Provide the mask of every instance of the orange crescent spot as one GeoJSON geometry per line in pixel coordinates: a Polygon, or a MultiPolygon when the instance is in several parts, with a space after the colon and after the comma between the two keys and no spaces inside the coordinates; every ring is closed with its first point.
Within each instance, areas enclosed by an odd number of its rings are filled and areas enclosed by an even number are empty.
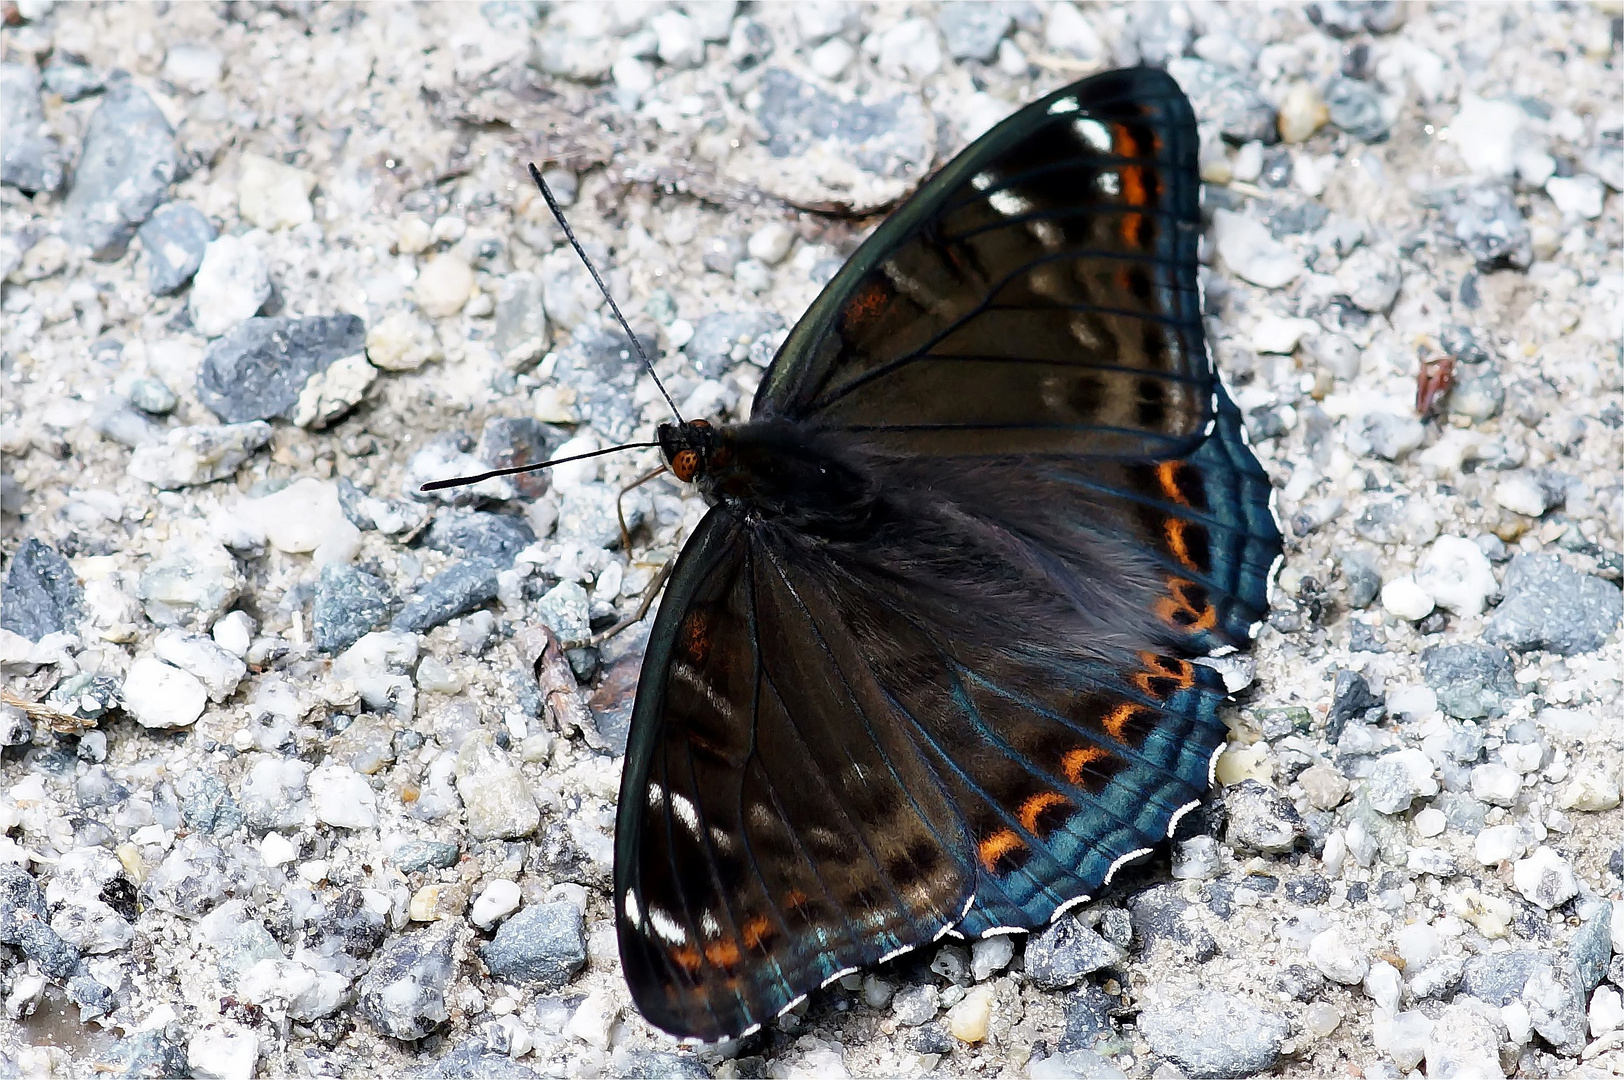
{"type": "Polygon", "coordinates": [[[1161,656],[1143,651],[1139,656],[1146,666],[1146,670],[1135,673],[1131,679],[1146,695],[1162,701],[1170,691],[1156,684],[1163,681],[1172,682],[1172,691],[1188,689],[1194,685],[1193,667],[1186,661],[1161,656]]]}
{"type": "Polygon", "coordinates": [[[1109,734],[1120,741],[1125,741],[1124,732],[1129,723],[1133,722],[1144,711],[1144,707],[1130,702],[1119,703],[1104,719],[1103,725],[1109,734]]]}
{"type": "MultiPolygon", "coordinates": [[[[1182,578],[1169,578],[1170,595],[1157,600],[1153,608],[1158,617],[1171,626],[1184,631],[1205,631],[1217,626],[1217,612],[1210,603],[1203,603],[1199,606],[1190,599],[1188,591],[1195,588],[1194,583],[1182,578]]],[[[1163,677],[1182,680],[1180,689],[1193,685],[1193,674],[1185,663],[1184,667],[1161,668],[1163,677]]],[[[1189,564],[1176,548],[1174,553],[1189,564]]]]}
{"type": "Polygon", "coordinates": [[[1041,835],[1040,820],[1045,811],[1058,806],[1070,806],[1069,800],[1056,792],[1043,792],[1028,798],[1019,808],[1018,817],[1025,829],[1035,835],[1041,835]]]}
{"type": "Polygon", "coordinates": [[[988,871],[996,873],[998,861],[1008,854],[1024,847],[1024,843],[1013,830],[1004,827],[980,842],[978,846],[979,858],[988,871]]]}
{"type": "Polygon", "coordinates": [[[1062,757],[1062,766],[1064,774],[1071,783],[1081,786],[1084,781],[1085,770],[1097,762],[1110,757],[1109,753],[1099,747],[1080,747],[1069,751],[1062,757]]]}
{"type": "Polygon", "coordinates": [[[1122,199],[1130,206],[1145,206],[1149,201],[1149,190],[1145,180],[1145,169],[1140,166],[1123,166],[1120,170],[1122,199]]]}
{"type": "Polygon", "coordinates": [[[877,281],[867,285],[848,302],[844,312],[844,322],[848,329],[858,329],[879,316],[885,307],[888,298],[885,286],[877,281]]]}
{"type": "Polygon", "coordinates": [[[1197,570],[1188,549],[1188,544],[1184,535],[1189,523],[1181,519],[1169,518],[1165,522],[1164,531],[1169,549],[1176,559],[1188,569],[1197,570]]]}
{"type": "Polygon", "coordinates": [[[737,966],[742,957],[737,943],[729,939],[721,939],[708,944],[705,949],[706,958],[715,966],[727,969],[737,966]]]}
{"type": "Polygon", "coordinates": [[[741,930],[741,936],[746,948],[759,951],[763,944],[773,936],[771,926],[768,919],[762,915],[756,915],[747,920],[741,930]]]}
{"type": "Polygon", "coordinates": [[[686,945],[681,948],[672,950],[670,954],[671,959],[686,972],[691,975],[697,973],[701,966],[701,957],[698,949],[691,945],[686,945]]]}
{"type": "Polygon", "coordinates": [[[1156,477],[1164,495],[1172,501],[1185,506],[1191,505],[1180,487],[1180,475],[1184,463],[1175,460],[1158,463],[1155,468],[1156,477]]]}

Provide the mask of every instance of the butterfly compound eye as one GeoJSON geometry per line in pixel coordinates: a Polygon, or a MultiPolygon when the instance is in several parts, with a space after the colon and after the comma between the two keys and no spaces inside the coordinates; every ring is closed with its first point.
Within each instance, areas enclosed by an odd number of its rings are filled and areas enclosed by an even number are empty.
{"type": "Polygon", "coordinates": [[[684,449],[676,453],[672,458],[671,467],[672,471],[681,482],[692,482],[699,469],[700,461],[700,456],[697,451],[690,449],[684,449]]]}

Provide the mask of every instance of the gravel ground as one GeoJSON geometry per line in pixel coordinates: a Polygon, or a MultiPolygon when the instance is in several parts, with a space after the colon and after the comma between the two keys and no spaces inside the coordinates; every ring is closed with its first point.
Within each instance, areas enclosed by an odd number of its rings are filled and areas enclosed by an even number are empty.
{"type": "Polygon", "coordinates": [[[330,6],[300,2],[95,5],[6,0],[3,41],[3,598],[0,806],[0,1072],[32,1075],[821,1076],[931,1073],[1030,1077],[1624,1074],[1624,724],[1621,719],[1624,426],[1620,5],[1328,3],[1313,5],[534,3],[330,6]],[[1209,332],[1279,494],[1288,554],[1209,812],[1131,880],[1035,939],[958,945],[845,980],[743,1045],[680,1049],[631,1010],[615,956],[609,895],[613,805],[642,636],[557,654],[541,627],[571,641],[627,612],[703,508],[666,479],[630,496],[632,550],[622,550],[613,492],[655,462],[647,450],[429,501],[413,493],[422,480],[646,434],[666,413],[521,170],[542,163],[686,415],[737,418],[784,332],[886,207],[998,118],[1072,77],[1141,60],[1171,69],[1203,118],[1209,332]],[[1418,417],[1417,378],[1440,391],[1418,417]]]}

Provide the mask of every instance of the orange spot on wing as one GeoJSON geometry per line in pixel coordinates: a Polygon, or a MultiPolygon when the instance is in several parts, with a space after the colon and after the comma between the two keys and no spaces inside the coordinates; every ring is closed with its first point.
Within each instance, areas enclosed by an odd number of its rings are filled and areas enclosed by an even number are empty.
{"type": "Polygon", "coordinates": [[[701,956],[699,950],[690,944],[670,951],[670,958],[681,968],[690,975],[697,974],[701,965],[701,956]]]}
{"type": "Polygon", "coordinates": [[[1110,756],[1108,752],[1098,747],[1079,747],[1069,751],[1062,757],[1062,767],[1064,774],[1073,784],[1083,785],[1085,771],[1090,766],[1110,756]]]}
{"type": "Polygon", "coordinates": [[[1013,830],[1005,828],[995,832],[980,842],[978,846],[978,854],[981,861],[988,871],[996,873],[998,862],[1006,856],[1023,848],[1024,843],[1013,830]]]}
{"type": "Polygon", "coordinates": [[[741,953],[736,942],[729,939],[721,939],[707,944],[705,951],[706,958],[710,961],[712,965],[726,969],[735,967],[741,960],[741,953]]]}
{"type": "Polygon", "coordinates": [[[1198,570],[1189,552],[1185,533],[1190,523],[1178,518],[1168,518],[1163,527],[1169,550],[1182,565],[1191,570],[1198,570]]]}
{"type": "Polygon", "coordinates": [[[1147,710],[1139,704],[1128,702],[1123,702],[1116,705],[1104,718],[1103,725],[1106,731],[1114,738],[1125,741],[1125,732],[1129,724],[1133,723],[1147,710]]]}
{"type": "Polygon", "coordinates": [[[866,285],[848,301],[844,314],[844,324],[849,329],[859,329],[879,316],[885,307],[889,299],[888,291],[883,283],[876,280],[866,285]]]}
{"type": "Polygon", "coordinates": [[[1066,807],[1070,805],[1069,800],[1056,792],[1042,792],[1027,799],[1021,806],[1018,812],[1018,817],[1027,832],[1042,836],[1043,831],[1041,819],[1045,812],[1058,807],[1066,807]]]}
{"type": "Polygon", "coordinates": [[[1182,473],[1185,467],[1184,463],[1179,461],[1162,461],[1155,466],[1155,475],[1163,494],[1171,501],[1189,507],[1190,503],[1181,487],[1182,473]]]}
{"type": "Polygon", "coordinates": [[[1174,692],[1192,687],[1195,680],[1193,667],[1189,662],[1179,659],[1166,657],[1143,651],[1140,656],[1146,667],[1132,676],[1132,680],[1146,695],[1158,700],[1163,700],[1174,692]]]}
{"type": "Polygon", "coordinates": [[[678,644],[681,655],[698,665],[703,665],[708,658],[711,645],[711,630],[709,614],[705,609],[695,609],[688,614],[681,625],[678,644]]]}
{"type": "MultiPolygon", "coordinates": [[[[1182,578],[1172,577],[1169,581],[1170,594],[1156,601],[1155,612],[1163,621],[1180,630],[1197,632],[1212,629],[1217,625],[1217,613],[1215,608],[1205,600],[1203,591],[1194,583],[1182,578]]],[[[1164,672],[1155,677],[1181,679],[1180,690],[1193,684],[1193,674],[1188,672],[1180,674],[1164,672]]],[[[1190,565],[1188,557],[1179,556],[1186,565],[1190,565]]]]}
{"type": "Polygon", "coordinates": [[[747,920],[741,930],[741,937],[746,947],[752,950],[760,950],[764,943],[774,935],[769,921],[764,915],[756,915],[747,920]]]}

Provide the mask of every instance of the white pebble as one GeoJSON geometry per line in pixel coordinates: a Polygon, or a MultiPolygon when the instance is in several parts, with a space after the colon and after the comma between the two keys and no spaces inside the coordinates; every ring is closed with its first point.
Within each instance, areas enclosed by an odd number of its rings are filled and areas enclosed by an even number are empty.
{"type": "Polygon", "coordinates": [[[1478,832],[1474,845],[1476,858],[1482,864],[1487,866],[1494,865],[1519,856],[1524,849],[1520,831],[1517,826],[1508,824],[1486,827],[1478,832]]]}
{"type": "Polygon", "coordinates": [[[121,692],[124,709],[146,728],[176,728],[190,726],[200,717],[206,704],[208,695],[204,684],[194,676],[151,656],[142,656],[132,662],[121,692]]]}
{"type": "Polygon", "coordinates": [[[1399,955],[1405,962],[1406,970],[1419,971],[1439,955],[1441,948],[1441,939],[1437,930],[1427,923],[1413,923],[1401,928],[1394,936],[1395,946],[1399,955]]]}
{"type": "Polygon", "coordinates": [[[314,770],[309,779],[309,786],[318,819],[331,826],[350,829],[371,829],[377,825],[376,794],[366,777],[345,765],[326,765],[314,770]]]}
{"type": "Polygon", "coordinates": [[[1440,536],[1431,546],[1421,561],[1415,576],[1417,584],[1431,596],[1438,606],[1461,615],[1480,615],[1487,605],[1488,598],[1496,589],[1496,583],[1490,562],[1477,545],[1466,538],[1455,536],[1440,536]]]}
{"type": "Polygon", "coordinates": [[[1437,693],[1425,685],[1395,687],[1386,694],[1385,703],[1389,715],[1407,722],[1426,718],[1438,711],[1437,693]]]}
{"type": "Polygon", "coordinates": [[[188,302],[193,325],[205,337],[218,337],[242,321],[256,314],[271,294],[268,260],[256,245],[242,237],[224,235],[210,242],[205,249],[203,259],[193,280],[188,302]]]}
{"type": "Polygon", "coordinates": [[[1273,315],[1265,315],[1253,330],[1251,339],[1254,350],[1259,353],[1288,355],[1293,352],[1304,335],[1316,328],[1317,324],[1311,320],[1298,318],[1289,318],[1273,315]]]}
{"type": "Polygon", "coordinates": [[[1360,952],[1356,951],[1341,930],[1333,928],[1324,931],[1315,936],[1309,944],[1308,959],[1326,977],[1345,986],[1361,983],[1369,969],[1368,959],[1360,952]]]}
{"type": "Polygon", "coordinates": [[[987,1037],[995,999],[993,986],[983,984],[971,988],[960,1001],[949,1009],[946,1018],[948,1031],[956,1038],[965,1043],[979,1043],[987,1037]]]}
{"type": "Polygon", "coordinates": [[[1573,776],[1560,790],[1557,797],[1557,804],[1560,809],[1593,812],[1609,810],[1620,805],[1621,797],[1619,781],[1615,775],[1598,767],[1587,766],[1577,770],[1573,776]]]}
{"type": "Polygon", "coordinates": [[[1434,609],[1433,599],[1409,574],[1386,583],[1381,590],[1381,604],[1386,611],[1400,618],[1413,622],[1422,619],[1434,609]]]}
{"type": "Polygon", "coordinates": [[[1496,484],[1492,493],[1494,501],[1503,508],[1530,517],[1541,517],[1549,507],[1547,495],[1543,488],[1533,476],[1524,472],[1518,472],[1496,484]]]}
{"type": "Polygon", "coordinates": [[[1604,985],[1597,988],[1592,997],[1588,1013],[1589,1026],[1592,1036],[1598,1038],[1624,1028],[1624,998],[1617,989],[1604,985]]]}
{"type": "Polygon", "coordinates": [[[1524,133],[1528,117],[1521,107],[1511,101],[1487,100],[1470,95],[1463,95],[1461,108],[1448,127],[1449,144],[1453,146],[1471,171],[1482,175],[1508,177],[1515,171],[1519,151],[1527,140],[1524,133]]]}
{"type": "Polygon", "coordinates": [[[432,242],[432,227],[419,215],[409,212],[401,215],[396,224],[396,250],[402,254],[417,254],[427,249],[432,242]]]}
{"type": "Polygon", "coordinates": [[[602,1049],[607,1049],[612,1026],[619,1016],[620,1008],[610,990],[604,987],[599,987],[588,994],[569,1021],[566,1030],[570,1036],[602,1049]]]}
{"type": "Polygon", "coordinates": [[[856,49],[842,38],[836,37],[828,40],[813,50],[808,59],[808,63],[815,74],[831,81],[838,80],[847,70],[856,56],[856,49]]]}
{"type": "Polygon", "coordinates": [[[1447,826],[1447,819],[1442,812],[1432,807],[1427,807],[1415,815],[1413,824],[1418,835],[1428,838],[1435,837],[1443,833],[1447,826]]]}
{"type": "Polygon", "coordinates": [[[259,1045],[258,1035],[252,1031],[224,1021],[205,1026],[190,1037],[186,1050],[187,1064],[192,1075],[217,1080],[250,1080],[255,1074],[259,1045]]]}
{"type": "Polygon", "coordinates": [[[419,690],[447,695],[453,695],[461,691],[464,684],[462,678],[454,672],[444,663],[432,656],[426,656],[419,664],[416,674],[416,682],[419,690]]]}
{"type": "Polygon", "coordinates": [[[314,216],[309,196],[315,185],[315,175],[256,154],[243,154],[241,161],[237,189],[239,214],[245,220],[258,227],[273,231],[312,222],[314,216]]]}
{"type": "Polygon", "coordinates": [[[197,677],[204,685],[211,700],[218,702],[230,697],[247,673],[246,665],[243,660],[224,649],[210,638],[171,627],[160,632],[154,644],[154,653],[160,659],[197,677]]]}
{"type": "Polygon", "coordinates": [[[497,879],[488,883],[473,903],[469,919],[481,929],[489,929],[501,919],[519,908],[521,901],[521,890],[517,883],[506,879],[497,879]]]}
{"type": "Polygon", "coordinates": [[[1058,53],[1103,66],[1109,57],[1109,50],[1086,16],[1070,0],[1062,0],[1051,5],[1045,28],[1044,43],[1049,51],[1058,53]]]}
{"type": "Polygon", "coordinates": [[[1502,1021],[1506,1027],[1509,1040],[1513,1045],[1521,1046],[1527,1043],[1532,1033],[1532,1018],[1526,1005],[1520,1000],[1514,1000],[1501,1007],[1500,1013],[1502,1021]]]}
{"type": "Polygon", "coordinates": [[[1252,218],[1220,208],[1214,212],[1213,233],[1218,253],[1233,272],[1244,279],[1258,286],[1271,289],[1283,287],[1300,277],[1307,269],[1303,259],[1284,244],[1274,238],[1266,226],[1252,218]]]}
{"type": "Polygon", "coordinates": [[[971,972],[977,982],[981,982],[1005,968],[1013,958],[1014,944],[1010,934],[1001,934],[977,939],[971,945],[971,972]]]}
{"type": "Polygon", "coordinates": [[[242,501],[241,512],[245,522],[262,533],[271,545],[280,551],[293,554],[314,553],[314,563],[318,568],[330,562],[347,562],[353,557],[360,543],[360,531],[343,513],[336,483],[305,477],[268,496],[242,501]]]}
{"type": "Polygon", "coordinates": [[[1571,177],[1552,177],[1545,182],[1545,189],[1558,209],[1566,216],[1592,220],[1600,217],[1604,209],[1605,189],[1601,181],[1593,176],[1582,174],[1571,177]]]}
{"type": "Polygon", "coordinates": [[[406,311],[396,311],[389,314],[368,328],[366,336],[366,355],[369,362],[378,368],[391,371],[406,371],[418,369],[426,362],[441,357],[442,351],[431,325],[415,313],[406,311]]]}
{"type": "Polygon", "coordinates": [[[704,41],[694,20],[683,14],[673,11],[664,11],[650,20],[650,26],[658,40],[657,49],[660,60],[671,67],[680,68],[697,67],[704,59],[704,41]]]}
{"type": "Polygon", "coordinates": [[[162,71],[165,80],[191,93],[199,93],[216,85],[222,76],[225,58],[221,52],[204,44],[192,42],[181,42],[170,47],[165,55],[162,71]]]}
{"type": "Polygon", "coordinates": [[[915,81],[930,78],[942,68],[943,58],[940,36],[933,22],[927,18],[917,17],[902,22],[883,33],[880,39],[877,64],[881,71],[898,78],[907,78],[915,81]]]}
{"type": "Polygon", "coordinates": [[[245,657],[251,644],[254,630],[253,620],[245,611],[231,611],[215,622],[212,632],[214,642],[227,652],[239,658],[245,657]]]}
{"type": "Polygon", "coordinates": [[[1363,980],[1363,989],[1380,1010],[1390,1013],[1396,1012],[1402,992],[1402,980],[1398,969],[1385,961],[1378,960],[1371,965],[1363,980]]]}
{"type": "Polygon", "coordinates": [[[1493,805],[1508,807],[1513,805],[1521,788],[1522,778],[1517,772],[1501,764],[1487,763],[1474,767],[1470,775],[1470,787],[1473,797],[1493,805]]]}
{"type": "Polygon", "coordinates": [[[261,856],[268,865],[279,866],[292,862],[297,856],[297,850],[291,841],[278,832],[272,831],[267,833],[260,843],[259,848],[261,856]]]}
{"type": "Polygon", "coordinates": [[[465,305],[474,289],[475,281],[473,271],[466,262],[453,253],[444,253],[430,259],[420,272],[414,287],[414,295],[424,312],[433,318],[444,318],[457,314],[465,305]]]}
{"type": "Polygon", "coordinates": [[[1578,893],[1578,883],[1569,863],[1548,846],[1541,845],[1527,858],[1519,860],[1513,865],[1513,884],[1524,898],[1548,910],[1563,903],[1578,893]]]}
{"type": "Polygon", "coordinates": [[[794,230],[788,225],[782,222],[771,222],[755,232],[748,241],[747,249],[750,256],[768,265],[777,265],[788,255],[795,235],[794,230]]]}

